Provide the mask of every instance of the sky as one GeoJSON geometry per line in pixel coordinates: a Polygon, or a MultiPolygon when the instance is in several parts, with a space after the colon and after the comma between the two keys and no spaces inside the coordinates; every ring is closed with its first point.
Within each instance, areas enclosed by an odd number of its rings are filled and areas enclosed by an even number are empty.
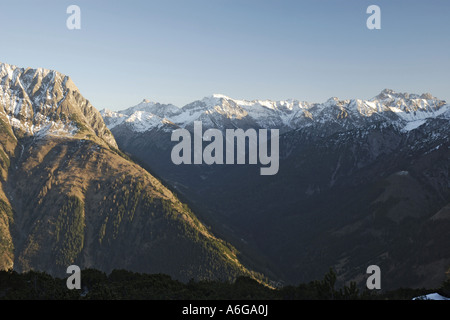
{"type": "Polygon", "coordinates": [[[274,100],[295,99],[312,102],[325,102],[329,97],[370,99],[387,87],[396,91],[421,94],[427,92],[450,102],[450,0],[415,1],[411,0],[290,0],[131,0],[125,1],[107,0],[20,0],[10,1],[0,0],[0,61],[21,67],[44,68],[55,70],[71,77],[83,95],[98,109],[120,110],[137,104],[144,99],[162,103],[172,103],[180,107],[218,92],[236,99],[269,99],[274,100]],[[378,5],[381,10],[381,30],[369,30],[366,25],[368,5],[378,5]],[[68,5],[78,5],[81,10],[81,30],[69,30],[65,24],[70,15],[66,12],[68,5]]]}

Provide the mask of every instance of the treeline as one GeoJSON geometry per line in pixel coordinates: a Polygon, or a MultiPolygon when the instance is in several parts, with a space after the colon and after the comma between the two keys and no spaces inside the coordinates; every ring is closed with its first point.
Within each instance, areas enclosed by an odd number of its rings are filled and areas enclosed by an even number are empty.
{"type": "Polygon", "coordinates": [[[420,289],[399,289],[394,291],[384,292],[365,290],[361,291],[353,284],[336,289],[336,274],[332,269],[325,275],[323,279],[296,286],[287,286],[277,289],[270,288],[248,277],[239,277],[233,282],[207,281],[191,281],[185,283],[172,279],[169,275],[157,274],[152,275],[136,273],[124,270],[114,270],[109,275],[94,269],[86,269],[81,272],[82,290],[68,290],[66,284],[66,279],[56,278],[45,273],[32,271],[20,274],[14,271],[0,271],[0,300],[7,300],[381,300],[407,300],[433,292],[437,292],[445,296],[450,296],[450,279],[443,283],[441,287],[434,290],[420,289]]]}

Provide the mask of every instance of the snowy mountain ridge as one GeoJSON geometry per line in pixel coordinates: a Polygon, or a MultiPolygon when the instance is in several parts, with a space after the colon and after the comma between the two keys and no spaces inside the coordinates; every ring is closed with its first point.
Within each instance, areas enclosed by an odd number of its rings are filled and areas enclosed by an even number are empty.
{"type": "Polygon", "coordinates": [[[331,98],[323,103],[311,103],[292,99],[279,101],[263,100],[256,100],[250,101],[233,99],[224,95],[216,94],[191,103],[182,108],[145,101],[135,106],[122,111],[115,112],[105,109],[101,111],[109,129],[125,123],[134,131],[139,132],[156,129],[172,130],[164,124],[169,124],[184,128],[192,126],[194,121],[202,121],[204,126],[223,129],[229,127],[244,127],[277,128],[284,132],[310,126],[334,123],[345,126],[362,126],[376,122],[387,122],[396,124],[405,131],[412,130],[425,123],[427,119],[439,117],[450,120],[450,107],[445,101],[438,99],[427,93],[421,95],[395,92],[389,89],[385,89],[377,96],[369,100],[354,99],[348,100],[341,100],[337,98],[331,98]]]}

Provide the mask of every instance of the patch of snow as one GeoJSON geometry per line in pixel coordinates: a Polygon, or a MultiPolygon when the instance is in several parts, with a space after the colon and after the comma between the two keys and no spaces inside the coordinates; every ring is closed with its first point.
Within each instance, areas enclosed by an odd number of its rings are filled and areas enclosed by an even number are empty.
{"type": "Polygon", "coordinates": [[[445,297],[437,293],[432,293],[430,294],[413,298],[413,300],[440,300],[438,301],[450,300],[450,298],[445,297]]]}
{"type": "Polygon", "coordinates": [[[427,120],[418,120],[416,121],[408,122],[404,128],[402,129],[404,132],[408,132],[414,130],[418,128],[424,124],[425,124],[427,120]]]}

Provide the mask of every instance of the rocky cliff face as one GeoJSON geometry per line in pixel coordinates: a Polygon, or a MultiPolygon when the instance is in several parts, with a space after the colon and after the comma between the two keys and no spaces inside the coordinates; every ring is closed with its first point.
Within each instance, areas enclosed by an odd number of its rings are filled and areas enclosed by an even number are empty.
{"type": "Polygon", "coordinates": [[[33,136],[37,138],[45,136],[86,137],[90,135],[100,138],[99,142],[103,141],[112,146],[117,147],[113,136],[106,126],[99,112],[81,94],[70,78],[57,72],[43,69],[25,69],[3,63],[0,66],[0,103],[2,110],[2,114],[18,136],[33,136]]]}
{"type": "Polygon", "coordinates": [[[179,201],[176,196],[155,178],[120,152],[114,138],[99,113],[81,94],[69,78],[54,71],[39,69],[23,69],[5,64],[0,64],[0,156],[1,172],[0,195],[0,269],[12,268],[19,271],[42,270],[59,276],[64,275],[67,267],[73,263],[83,268],[90,267],[109,272],[113,269],[126,269],[139,272],[165,273],[182,280],[196,279],[232,279],[240,274],[253,275],[240,262],[235,248],[213,235],[188,207],[179,201]]]}

